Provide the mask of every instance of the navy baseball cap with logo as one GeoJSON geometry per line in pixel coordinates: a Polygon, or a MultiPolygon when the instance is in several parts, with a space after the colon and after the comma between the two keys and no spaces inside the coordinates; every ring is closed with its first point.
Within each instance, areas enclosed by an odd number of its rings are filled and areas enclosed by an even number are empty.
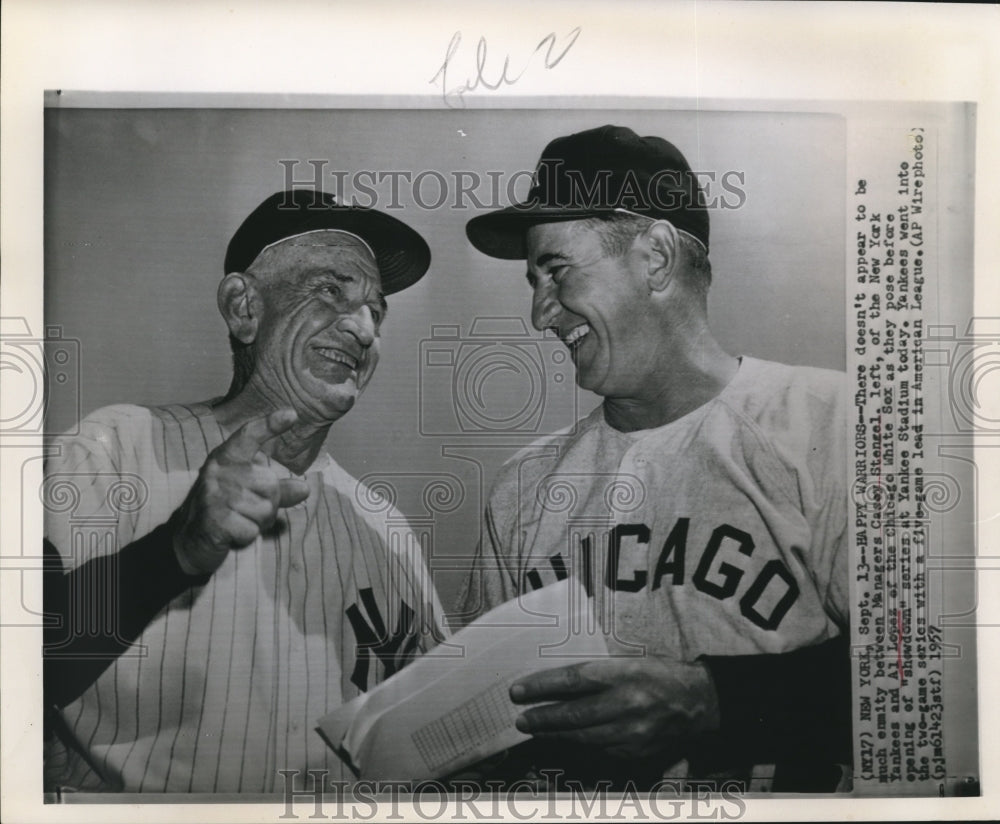
{"type": "Polygon", "coordinates": [[[708,250],[709,222],[704,196],[686,159],[676,147],[659,137],[641,137],[626,127],[607,125],[552,140],[542,154],[526,201],[474,218],[467,223],[466,232],[471,243],[479,250],[492,257],[515,260],[526,258],[525,233],[530,226],[542,223],[580,219],[620,212],[628,212],[658,220],[664,219],[695,238],[708,250]]]}
{"type": "Polygon", "coordinates": [[[385,294],[395,293],[417,282],[428,270],[431,258],[429,247],[419,233],[395,218],[373,209],[338,204],[334,195],[317,190],[295,189],[275,193],[262,202],[244,221],[234,234],[228,246],[224,264],[224,274],[246,271],[261,252],[267,247],[283,240],[313,231],[336,230],[351,233],[367,244],[374,256],[381,275],[382,289],[385,294]]]}

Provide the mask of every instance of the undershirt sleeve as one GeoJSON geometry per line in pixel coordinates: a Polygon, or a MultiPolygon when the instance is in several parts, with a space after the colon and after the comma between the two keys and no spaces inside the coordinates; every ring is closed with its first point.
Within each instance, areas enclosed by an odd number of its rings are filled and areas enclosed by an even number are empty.
{"type": "Polygon", "coordinates": [[[189,576],[181,568],[173,549],[172,530],[168,522],[115,553],[94,558],[68,572],[64,571],[63,559],[55,545],[45,539],[43,549],[45,565],[43,591],[46,624],[43,634],[43,677],[47,703],[63,707],[75,700],[133,643],[158,613],[174,598],[189,588],[206,584],[211,575],[189,576]]]}
{"type": "Polygon", "coordinates": [[[826,642],[780,654],[702,657],[714,681],[720,706],[721,728],[701,755],[713,761],[720,759],[736,763],[775,763],[797,761],[849,764],[853,761],[850,642],[847,636],[839,636],[826,642]]]}

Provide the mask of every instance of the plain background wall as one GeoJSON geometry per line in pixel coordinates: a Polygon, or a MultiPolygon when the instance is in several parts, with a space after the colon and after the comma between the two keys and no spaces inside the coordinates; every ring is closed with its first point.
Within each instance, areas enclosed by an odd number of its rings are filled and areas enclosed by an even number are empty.
{"type": "MultiPolygon", "coordinates": [[[[845,129],[838,116],[760,112],[554,109],[408,110],[47,109],[45,123],[45,322],[80,342],[79,389],[51,396],[50,429],[64,429],[77,415],[110,403],[154,404],[202,400],[225,393],[230,367],[226,330],[214,303],[226,245],[239,223],[266,196],[285,187],[283,160],[298,160],[296,179],[312,180],[310,159],[324,161],[325,189],[337,191],[335,171],[348,174],[341,195],[369,199],[351,180],[358,170],[426,172],[416,201],[412,186],[401,180],[395,214],[422,233],[432,249],[432,269],[418,285],[391,297],[378,372],[353,411],[332,428],[328,448],[350,473],[395,496],[397,504],[427,538],[438,585],[447,602],[477,541],[483,498],[501,461],[539,432],[566,425],[598,400],[575,389],[562,346],[531,331],[523,263],[492,260],[475,251],[465,238],[464,223],[478,213],[470,197],[456,207],[455,171],[476,172],[484,181],[474,194],[490,203],[489,171],[501,181],[499,205],[507,205],[507,182],[520,171],[513,193],[523,196],[543,145],[555,137],[610,122],[675,142],[698,172],[742,172],[746,197],[740,208],[711,211],[711,257],[714,273],[709,320],[727,350],[788,363],[844,368],[845,129]],[[441,208],[423,208],[439,200],[439,173],[450,188],[441,208]],[[525,321],[529,336],[521,338],[509,318],[525,321]]],[[[379,207],[390,207],[390,181],[375,186],[379,207]]],[[[714,193],[737,202],[717,184],[714,193]]]]}

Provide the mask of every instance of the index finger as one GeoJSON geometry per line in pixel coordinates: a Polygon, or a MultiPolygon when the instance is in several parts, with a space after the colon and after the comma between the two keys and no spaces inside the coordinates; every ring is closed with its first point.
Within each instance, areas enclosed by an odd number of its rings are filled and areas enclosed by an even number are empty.
{"type": "Polygon", "coordinates": [[[225,460],[232,462],[250,462],[267,442],[285,432],[298,421],[297,413],[292,408],[283,408],[250,420],[242,426],[219,447],[217,454],[225,460]]]}
{"type": "Polygon", "coordinates": [[[516,726],[520,731],[534,734],[589,729],[593,731],[607,725],[615,725],[629,719],[632,714],[627,706],[616,695],[602,694],[582,696],[571,700],[546,703],[525,710],[517,720],[516,726]]]}
{"type": "Polygon", "coordinates": [[[605,688],[604,684],[587,678],[582,671],[584,664],[575,664],[567,666],[543,670],[521,678],[510,687],[510,698],[516,703],[525,703],[548,700],[554,700],[596,692],[605,688]]]}

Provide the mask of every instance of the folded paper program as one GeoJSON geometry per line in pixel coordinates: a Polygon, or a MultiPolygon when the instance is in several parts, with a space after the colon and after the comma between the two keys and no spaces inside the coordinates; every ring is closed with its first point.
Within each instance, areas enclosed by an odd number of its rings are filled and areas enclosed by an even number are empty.
{"type": "Polygon", "coordinates": [[[514,727],[515,719],[525,709],[512,703],[507,692],[514,681],[531,672],[608,656],[607,646],[582,585],[572,577],[505,603],[485,615],[380,685],[319,720],[319,730],[362,779],[419,780],[446,776],[529,738],[514,727]]]}

